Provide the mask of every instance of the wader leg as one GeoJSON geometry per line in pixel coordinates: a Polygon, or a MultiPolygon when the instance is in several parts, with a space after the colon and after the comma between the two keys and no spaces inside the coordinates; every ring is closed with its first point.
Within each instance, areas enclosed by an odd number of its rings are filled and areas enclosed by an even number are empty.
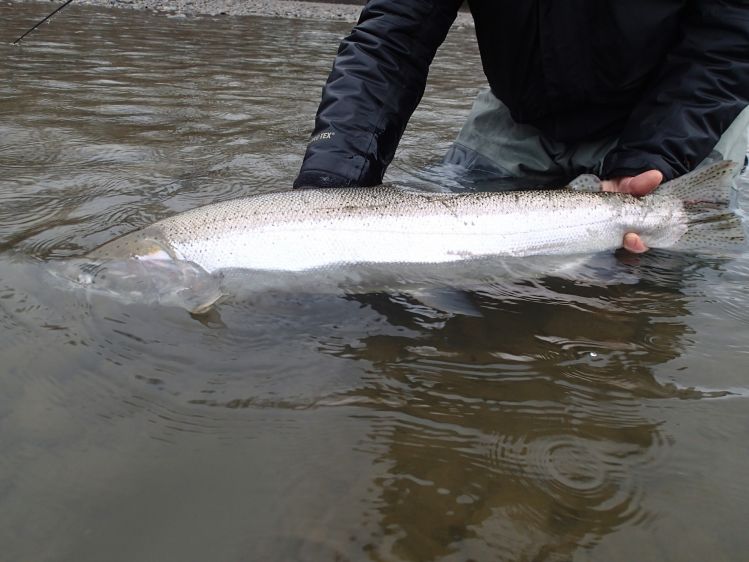
{"type": "Polygon", "coordinates": [[[460,167],[475,181],[508,178],[522,178],[523,183],[538,185],[562,185],[575,176],[588,172],[598,172],[603,156],[615,146],[616,138],[571,145],[548,138],[533,126],[515,122],[512,118],[509,109],[486,88],[479,93],[468,117],[455,142],[443,159],[443,163],[460,167]]]}
{"type": "Polygon", "coordinates": [[[737,117],[721,137],[716,145],[707,158],[700,163],[698,168],[720,160],[731,160],[739,164],[739,172],[741,168],[745,167],[747,162],[747,152],[749,141],[749,105],[737,117]]]}

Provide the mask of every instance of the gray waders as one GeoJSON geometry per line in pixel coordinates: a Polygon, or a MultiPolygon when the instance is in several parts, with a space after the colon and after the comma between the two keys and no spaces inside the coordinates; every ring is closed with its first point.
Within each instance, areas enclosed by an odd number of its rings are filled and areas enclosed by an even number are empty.
{"type": "MultiPolygon", "coordinates": [[[[548,138],[533,126],[516,123],[512,118],[508,108],[487,88],[479,93],[465,124],[443,160],[444,164],[456,166],[467,174],[469,179],[479,182],[505,178],[523,178],[523,183],[534,183],[539,186],[548,185],[569,180],[583,174],[593,173],[599,174],[604,158],[616,145],[617,138],[613,137],[592,142],[569,144],[548,138]]],[[[749,107],[746,107],[723,135],[711,153],[699,166],[720,160],[732,160],[743,166],[746,158],[749,122],[749,107]]]]}

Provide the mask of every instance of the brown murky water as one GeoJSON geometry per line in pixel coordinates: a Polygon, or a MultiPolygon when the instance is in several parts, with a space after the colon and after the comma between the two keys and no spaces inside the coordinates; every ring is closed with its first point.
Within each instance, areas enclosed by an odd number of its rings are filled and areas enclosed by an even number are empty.
{"type": "MultiPolygon", "coordinates": [[[[438,311],[404,295],[276,295],[222,304],[218,315],[200,322],[179,309],[127,305],[51,286],[30,258],[46,261],[80,254],[121,233],[206,202],[289,187],[298,168],[322,84],[346,25],[261,18],[174,18],[124,11],[72,7],[19,48],[7,43],[50,9],[48,5],[2,4],[0,19],[0,559],[11,561],[281,560],[744,561],[749,555],[749,446],[749,256],[709,261],[662,252],[608,263],[608,284],[545,279],[490,287],[467,294],[480,317],[438,311]]],[[[435,60],[430,87],[405,136],[389,179],[411,182],[446,150],[482,81],[471,30],[457,30],[435,60]]]]}

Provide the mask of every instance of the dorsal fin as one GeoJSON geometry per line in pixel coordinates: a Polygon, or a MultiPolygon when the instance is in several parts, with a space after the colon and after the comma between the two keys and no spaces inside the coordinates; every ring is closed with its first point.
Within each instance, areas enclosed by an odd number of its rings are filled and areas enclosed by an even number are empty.
{"type": "Polygon", "coordinates": [[[581,174],[571,181],[568,186],[572,190],[580,192],[598,192],[602,191],[602,183],[600,178],[593,174],[581,174]]]}

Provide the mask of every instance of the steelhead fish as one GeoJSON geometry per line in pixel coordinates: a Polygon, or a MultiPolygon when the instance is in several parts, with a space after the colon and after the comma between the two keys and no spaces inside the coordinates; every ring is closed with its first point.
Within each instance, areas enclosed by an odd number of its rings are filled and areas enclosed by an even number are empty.
{"type": "Polygon", "coordinates": [[[638,233],[649,248],[708,249],[745,240],[741,220],[727,208],[736,163],[723,160],[661,185],[654,193],[641,198],[619,193],[577,191],[572,189],[466,193],[439,193],[408,191],[387,187],[295,190],[257,195],[203,206],[160,221],[100,246],[88,255],[89,274],[79,274],[77,280],[115,292],[129,292],[131,297],[184,306],[194,311],[206,310],[222,293],[217,278],[230,272],[249,271],[265,274],[266,279],[282,274],[308,278],[314,284],[321,277],[347,279],[360,267],[370,273],[404,265],[439,267],[455,264],[468,266],[476,260],[492,263],[505,259],[594,253],[619,248],[626,232],[638,233]]]}

